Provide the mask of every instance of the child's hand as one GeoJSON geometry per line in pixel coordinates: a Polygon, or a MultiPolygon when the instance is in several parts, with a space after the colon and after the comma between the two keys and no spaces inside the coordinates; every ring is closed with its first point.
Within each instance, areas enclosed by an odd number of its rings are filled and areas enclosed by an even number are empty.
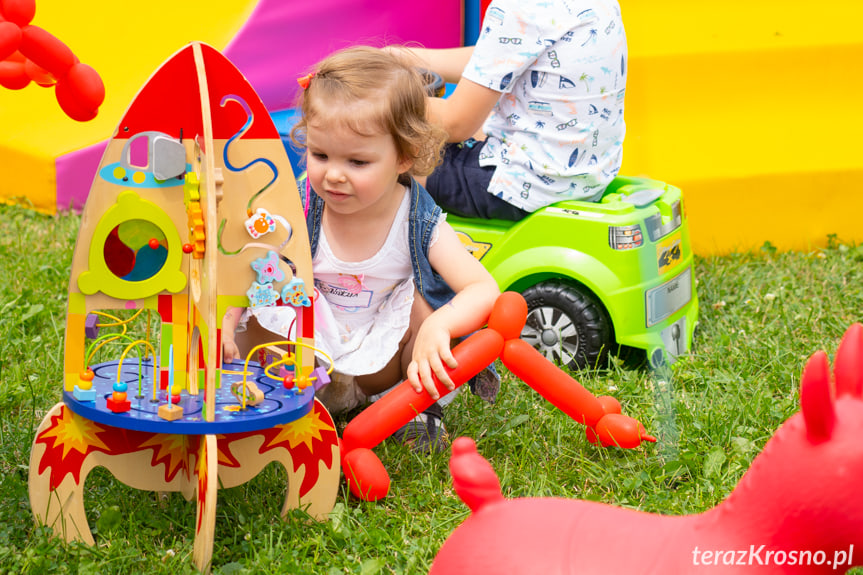
{"type": "Polygon", "coordinates": [[[232,340],[223,340],[223,363],[229,363],[236,359],[240,358],[239,350],[237,344],[232,340]]]}
{"type": "Polygon", "coordinates": [[[417,335],[414,345],[412,359],[407,369],[408,380],[415,391],[420,394],[424,388],[434,400],[440,399],[440,395],[436,387],[432,373],[450,391],[456,388],[445,368],[455,369],[458,365],[450,349],[451,340],[449,330],[434,325],[433,319],[429,318],[422,325],[417,335]]]}

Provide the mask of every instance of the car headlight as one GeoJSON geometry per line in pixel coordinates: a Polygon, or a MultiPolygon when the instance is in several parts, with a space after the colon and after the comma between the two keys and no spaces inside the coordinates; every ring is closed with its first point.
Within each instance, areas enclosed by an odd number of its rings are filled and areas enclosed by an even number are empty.
{"type": "Polygon", "coordinates": [[[678,200],[671,205],[670,216],[664,224],[662,214],[658,213],[646,218],[644,222],[649,236],[652,242],[654,242],[680,227],[682,223],[682,213],[681,202],[678,200]]]}

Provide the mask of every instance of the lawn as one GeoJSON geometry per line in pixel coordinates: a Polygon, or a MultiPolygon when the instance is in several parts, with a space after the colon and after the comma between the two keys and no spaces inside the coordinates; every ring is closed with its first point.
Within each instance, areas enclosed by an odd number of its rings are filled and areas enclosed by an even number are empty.
{"type": "MultiPolygon", "coordinates": [[[[468,393],[461,394],[447,412],[445,421],[451,436],[472,436],[497,471],[506,497],[543,496],[587,499],[664,514],[691,514],[711,508],[727,496],[776,428],[798,409],[798,383],[806,358],[820,348],[833,355],[843,332],[853,322],[863,320],[863,249],[830,237],[825,247],[806,253],[779,253],[768,244],[756,253],[697,259],[696,275],[702,313],[693,353],[674,364],[665,377],[652,373],[636,358],[613,360],[607,368],[574,374],[594,394],[610,394],[620,399],[626,413],[640,419],[660,441],[630,451],[596,448],[587,442],[583,429],[507,372],[498,402],[491,407],[468,393]]],[[[34,431],[46,410],[61,399],[60,373],[69,267],[80,218],[68,215],[49,217],[15,207],[0,207],[0,304],[4,316],[0,334],[0,573],[191,573],[195,504],[174,493],[166,498],[125,487],[99,468],[90,475],[86,504],[97,545],[63,544],[34,523],[29,505],[27,483],[29,455],[34,431]]],[[[393,480],[389,498],[379,503],[365,503],[349,498],[344,487],[329,522],[315,524],[299,510],[279,519],[285,473],[273,464],[248,485],[220,491],[213,573],[425,573],[448,534],[469,514],[452,490],[447,469],[448,454],[421,456],[389,441],[376,449],[393,480]]]]}

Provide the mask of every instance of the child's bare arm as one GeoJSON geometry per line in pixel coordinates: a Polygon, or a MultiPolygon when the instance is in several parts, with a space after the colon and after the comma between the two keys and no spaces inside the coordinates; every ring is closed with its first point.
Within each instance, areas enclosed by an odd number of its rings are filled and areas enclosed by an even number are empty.
{"type": "Polygon", "coordinates": [[[446,99],[432,97],[427,99],[429,118],[442,126],[447,133],[449,142],[460,142],[472,137],[482,137],[480,129],[500,98],[501,93],[463,78],[462,73],[473,52],[474,46],[446,49],[407,48],[394,46],[386,49],[402,54],[416,62],[416,66],[430,69],[438,73],[445,82],[458,84],[452,94],[446,99]]]}
{"type": "Polygon", "coordinates": [[[229,363],[235,359],[239,359],[240,354],[235,339],[236,328],[245,309],[237,307],[233,307],[228,309],[223,319],[222,328],[222,337],[223,359],[223,363],[229,363]]]}
{"type": "Polygon", "coordinates": [[[409,59],[415,66],[434,71],[447,83],[456,83],[461,79],[461,75],[473,52],[474,46],[439,49],[433,49],[397,46],[390,46],[386,49],[409,59]]]}
{"type": "Polygon", "coordinates": [[[457,294],[452,300],[431,314],[419,328],[414,344],[412,360],[407,369],[408,378],[413,388],[419,393],[424,387],[435,400],[439,395],[433,382],[432,373],[451,391],[455,387],[444,367],[457,368],[457,363],[450,350],[451,340],[468,334],[482,327],[486,322],[496,299],[500,292],[495,281],[488,272],[464,247],[449,224],[443,223],[439,226],[439,237],[430,250],[429,258],[433,267],[457,294]]]}
{"type": "Polygon", "coordinates": [[[441,125],[447,133],[448,142],[460,142],[472,137],[478,137],[483,124],[501,97],[501,93],[478,84],[468,79],[462,78],[451,95],[447,98],[427,98],[427,107],[429,119],[441,125]]]}

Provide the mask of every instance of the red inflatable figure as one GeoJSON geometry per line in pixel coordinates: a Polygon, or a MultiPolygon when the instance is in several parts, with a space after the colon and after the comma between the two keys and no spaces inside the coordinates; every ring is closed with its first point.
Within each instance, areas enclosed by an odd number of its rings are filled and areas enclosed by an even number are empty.
{"type": "Polygon", "coordinates": [[[842,573],[863,563],[863,420],[863,326],[855,323],[846,333],[837,352],[834,366],[835,388],[832,381],[825,352],[814,353],[802,374],[800,411],[784,423],[755,460],[734,491],[722,504],[701,514],[686,516],[661,516],[594,502],[553,498],[503,499],[494,469],[477,452],[473,440],[461,437],[453,443],[450,467],[456,492],[473,513],[445,542],[431,567],[431,575],[485,574],[602,575],[630,574],[649,575],[776,573],[789,574],[842,573]]]}
{"type": "MultiPolygon", "coordinates": [[[[459,367],[447,371],[457,388],[499,357],[508,369],[577,422],[587,425],[588,439],[603,446],[636,447],[643,441],[656,441],[637,420],[621,414],[620,404],[613,398],[606,396],[597,398],[519,337],[527,317],[527,305],[522,296],[515,292],[505,292],[496,300],[486,328],[477,332],[452,349],[459,367]]],[[[428,393],[416,393],[406,380],[353,419],[344,430],[342,441],[342,464],[351,492],[360,499],[373,501],[385,497],[389,488],[389,477],[381,462],[371,450],[403,425],[430,406],[434,401],[428,393]]],[[[437,381],[438,390],[442,397],[449,391],[437,381]]]]}
{"type": "Polygon", "coordinates": [[[44,87],[56,85],[55,94],[61,108],[71,118],[78,121],[89,121],[96,117],[99,107],[104,100],[105,90],[101,78],[93,68],[80,62],[73,53],[64,43],[42,28],[30,24],[36,12],[35,0],[0,0],[0,86],[14,90],[23,89],[32,82],[44,87]]]}

